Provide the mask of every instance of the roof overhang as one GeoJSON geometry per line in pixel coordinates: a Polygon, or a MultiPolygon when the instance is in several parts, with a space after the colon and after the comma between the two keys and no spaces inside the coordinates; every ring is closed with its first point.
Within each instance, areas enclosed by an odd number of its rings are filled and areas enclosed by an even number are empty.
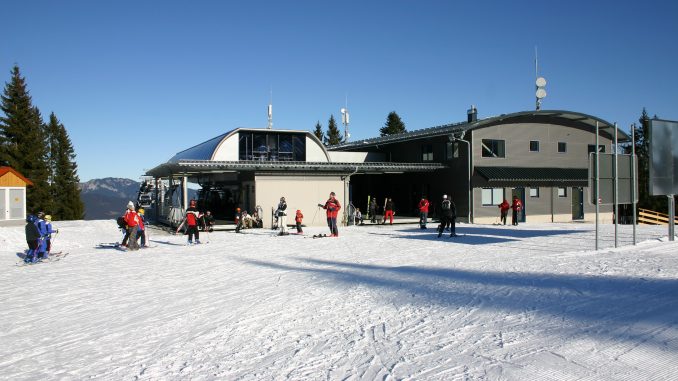
{"type": "Polygon", "coordinates": [[[244,172],[271,173],[288,173],[292,171],[298,173],[329,174],[381,174],[415,172],[430,172],[448,167],[441,164],[431,163],[396,163],[392,162],[350,163],[304,162],[258,161],[240,161],[180,160],[182,161],[164,163],[146,172],[146,175],[161,178],[172,176],[182,176],[203,175],[211,173],[244,172]]]}
{"type": "Polygon", "coordinates": [[[523,167],[475,167],[475,174],[487,181],[488,185],[495,186],[588,186],[588,168],[535,168],[531,167],[527,168],[523,167]]]}

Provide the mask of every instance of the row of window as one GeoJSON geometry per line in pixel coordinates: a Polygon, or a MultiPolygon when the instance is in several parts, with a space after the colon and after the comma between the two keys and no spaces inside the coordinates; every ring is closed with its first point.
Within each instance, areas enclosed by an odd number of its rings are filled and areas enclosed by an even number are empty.
{"type": "MultiPolygon", "coordinates": [[[[506,157],[505,144],[505,140],[486,139],[481,140],[482,148],[482,157],[497,158],[502,158],[506,157]]],[[[459,143],[455,142],[449,142],[446,146],[446,160],[450,160],[459,157],[459,143]]],[[[422,147],[422,162],[430,162],[434,161],[433,150],[433,144],[424,144],[422,147]]],[[[529,152],[540,152],[540,141],[529,141],[529,152]]],[[[567,142],[558,142],[557,147],[558,153],[567,153],[567,142]]],[[[595,151],[595,144],[588,144],[588,153],[591,153],[595,151]]],[[[599,152],[605,153],[605,145],[599,145],[599,152]]]]}
{"type": "MultiPolygon", "coordinates": [[[[483,188],[481,194],[482,206],[496,206],[500,205],[505,198],[504,188],[483,188]]],[[[529,188],[529,196],[532,198],[539,198],[539,188],[529,188]]],[[[567,188],[563,187],[557,188],[558,192],[558,197],[567,197],[567,188]]]]}
{"type": "MultiPolygon", "coordinates": [[[[486,157],[505,158],[505,140],[484,139],[481,141],[482,149],[482,157],[486,157]]],[[[540,152],[540,141],[529,141],[529,152],[540,152]]],[[[557,142],[557,153],[567,153],[567,142],[557,142]]],[[[591,153],[595,151],[595,144],[588,144],[588,153],[591,153]]],[[[605,148],[603,145],[599,145],[598,151],[604,154],[605,148]]]]}

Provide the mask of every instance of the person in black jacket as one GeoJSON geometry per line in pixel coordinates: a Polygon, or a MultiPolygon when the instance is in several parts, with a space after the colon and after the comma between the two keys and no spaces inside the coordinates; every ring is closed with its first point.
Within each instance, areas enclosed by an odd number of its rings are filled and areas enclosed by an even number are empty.
{"type": "Polygon", "coordinates": [[[450,237],[455,237],[456,235],[455,223],[456,217],[456,207],[454,203],[446,197],[448,196],[443,194],[443,200],[441,204],[441,209],[440,224],[438,228],[438,237],[441,237],[445,228],[449,223],[451,231],[450,237]]]}
{"type": "Polygon", "coordinates": [[[276,213],[278,217],[278,224],[280,228],[280,232],[279,235],[288,235],[286,223],[286,211],[287,205],[284,197],[281,197],[277,208],[276,213]]]}
{"type": "Polygon", "coordinates": [[[26,241],[29,249],[26,253],[26,257],[24,258],[24,262],[29,263],[35,262],[37,258],[36,254],[41,242],[41,235],[36,223],[37,218],[33,215],[28,215],[26,218],[25,233],[26,237],[26,241]]]}

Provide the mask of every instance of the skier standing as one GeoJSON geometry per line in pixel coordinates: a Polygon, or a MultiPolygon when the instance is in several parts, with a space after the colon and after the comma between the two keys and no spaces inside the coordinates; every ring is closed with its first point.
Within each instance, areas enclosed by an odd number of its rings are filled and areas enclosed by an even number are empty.
{"type": "Polygon", "coordinates": [[[282,236],[284,235],[288,235],[286,223],[286,211],[287,205],[285,199],[285,197],[281,197],[276,212],[276,214],[278,218],[278,224],[280,228],[280,233],[278,234],[282,236]]]}
{"type": "Polygon", "coordinates": [[[426,229],[427,219],[428,214],[429,210],[429,202],[424,195],[422,198],[418,205],[419,212],[420,216],[420,228],[422,229],[426,229]]]}
{"type": "Polygon", "coordinates": [[[394,210],[394,206],[393,202],[391,198],[388,198],[384,208],[385,212],[384,211],[384,216],[382,224],[385,224],[387,217],[390,221],[391,226],[393,223],[394,210]]]}
{"type": "Polygon", "coordinates": [[[198,226],[198,222],[201,216],[196,206],[196,200],[190,200],[189,207],[186,211],[185,217],[185,221],[188,227],[187,229],[188,239],[188,244],[193,244],[193,237],[195,237],[195,243],[200,245],[198,226]]]}
{"type": "Polygon", "coordinates": [[[517,226],[518,224],[518,214],[522,209],[522,204],[520,200],[519,200],[517,196],[514,196],[511,208],[513,210],[512,217],[512,225],[517,226]]]}
{"type": "Polygon", "coordinates": [[[54,233],[58,233],[58,229],[54,230],[51,223],[52,221],[52,216],[50,215],[46,215],[45,218],[46,238],[45,236],[46,244],[46,253],[45,258],[48,256],[51,251],[51,235],[54,233]]]}
{"type": "Polygon", "coordinates": [[[303,215],[300,209],[296,211],[295,220],[297,232],[298,234],[302,234],[303,232],[301,224],[302,224],[303,215]]]}
{"type": "Polygon", "coordinates": [[[204,215],[203,217],[204,223],[204,229],[209,232],[213,231],[214,222],[214,218],[209,210],[207,210],[204,215]]]}
{"type": "Polygon", "coordinates": [[[326,210],[327,222],[331,233],[330,237],[338,237],[338,233],[337,220],[338,213],[341,208],[341,206],[339,202],[336,198],[335,192],[331,192],[329,198],[324,205],[322,203],[317,205],[321,207],[326,210]]]}
{"type": "Polygon", "coordinates": [[[24,261],[26,263],[31,263],[37,261],[37,253],[40,243],[41,238],[40,233],[36,224],[37,219],[35,215],[28,215],[26,218],[25,233],[26,237],[26,241],[29,249],[26,254],[24,261]]]}
{"type": "MultiPolygon", "coordinates": [[[[134,251],[139,249],[139,247],[136,239],[137,231],[139,223],[139,216],[135,210],[135,206],[133,202],[129,201],[125,215],[123,217],[127,227],[127,233],[125,238],[128,239],[127,244],[130,251],[134,251]]],[[[125,243],[123,239],[123,246],[125,243]]]]}
{"type": "Polygon", "coordinates": [[[42,211],[37,213],[37,219],[35,223],[37,227],[40,234],[40,243],[37,249],[37,260],[46,259],[47,257],[47,241],[48,233],[46,221],[44,219],[46,214],[42,211]]]}
{"type": "Polygon", "coordinates": [[[137,240],[139,240],[139,237],[141,242],[140,247],[147,247],[146,243],[145,222],[145,212],[143,208],[139,208],[137,212],[138,217],[139,221],[137,232],[137,240]]]}
{"type": "Polygon", "coordinates": [[[451,225],[451,232],[450,237],[456,236],[455,227],[456,212],[456,208],[453,202],[447,198],[447,195],[443,195],[443,200],[441,204],[441,209],[440,224],[438,228],[438,237],[441,237],[444,230],[448,223],[451,225]]]}
{"type": "Polygon", "coordinates": [[[508,212],[511,207],[506,199],[504,199],[502,203],[498,206],[500,210],[500,222],[503,222],[503,225],[506,225],[507,216],[508,212]]]}

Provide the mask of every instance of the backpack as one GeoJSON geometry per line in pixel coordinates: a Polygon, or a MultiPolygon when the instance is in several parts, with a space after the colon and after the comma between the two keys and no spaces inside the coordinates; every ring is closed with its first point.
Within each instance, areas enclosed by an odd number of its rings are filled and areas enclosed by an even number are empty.
{"type": "Polygon", "coordinates": [[[444,200],[442,203],[442,210],[443,210],[447,211],[451,209],[451,204],[450,200],[444,200]]]}
{"type": "Polygon", "coordinates": [[[119,228],[124,229],[126,228],[126,223],[123,216],[119,216],[116,221],[119,228]]]}

